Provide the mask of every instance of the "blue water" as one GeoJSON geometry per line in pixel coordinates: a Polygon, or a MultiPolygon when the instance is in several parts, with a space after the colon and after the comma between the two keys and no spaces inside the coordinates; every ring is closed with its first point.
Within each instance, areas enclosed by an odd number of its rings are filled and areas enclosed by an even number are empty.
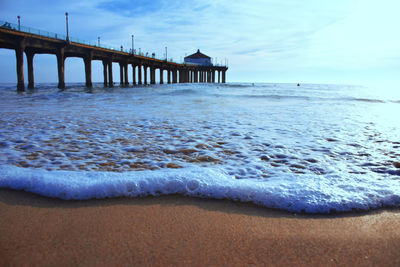
{"type": "Polygon", "coordinates": [[[61,91],[52,84],[41,84],[33,91],[17,94],[14,85],[0,85],[0,187],[11,188],[64,199],[78,199],[173,194],[251,202],[267,207],[297,212],[324,213],[400,206],[400,106],[400,96],[388,88],[369,88],[360,86],[304,84],[299,87],[294,84],[256,84],[234,83],[230,84],[185,84],[106,88],[96,84],[95,89],[88,89],[78,84],[61,91]]]}

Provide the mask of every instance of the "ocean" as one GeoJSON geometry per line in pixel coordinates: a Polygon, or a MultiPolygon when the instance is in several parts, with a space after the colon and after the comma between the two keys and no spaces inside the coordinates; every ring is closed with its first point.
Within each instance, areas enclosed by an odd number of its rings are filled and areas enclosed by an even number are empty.
{"type": "Polygon", "coordinates": [[[0,84],[0,187],[31,192],[44,196],[72,200],[81,200],[94,198],[137,197],[177,194],[196,197],[251,202],[261,206],[293,212],[324,213],[366,210],[388,207],[400,207],[400,97],[383,88],[345,85],[258,83],[229,83],[225,84],[179,84],[105,88],[100,83],[89,89],[80,84],[71,84],[64,90],[57,89],[55,84],[38,84],[35,89],[18,94],[14,84],[0,84]]]}

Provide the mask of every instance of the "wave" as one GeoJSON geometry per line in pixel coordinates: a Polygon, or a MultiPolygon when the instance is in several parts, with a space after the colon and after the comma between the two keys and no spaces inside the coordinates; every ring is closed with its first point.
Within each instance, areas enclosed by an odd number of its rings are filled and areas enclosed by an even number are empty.
{"type": "Polygon", "coordinates": [[[218,168],[204,168],[196,167],[177,170],[164,170],[120,173],[110,172],[84,172],[62,171],[50,171],[35,169],[28,169],[11,166],[0,166],[0,188],[8,188],[27,191],[49,197],[70,200],[82,200],[96,198],[131,197],[176,194],[195,197],[233,200],[252,203],[270,208],[285,210],[292,212],[321,213],[340,212],[358,210],[366,210],[384,207],[400,207],[400,184],[394,180],[371,183],[357,181],[357,183],[343,185],[342,178],[306,176],[297,177],[293,174],[273,180],[241,179],[234,179],[218,168]]]}
{"type": "Polygon", "coordinates": [[[344,100],[351,101],[362,102],[379,103],[385,103],[386,101],[379,99],[360,98],[354,98],[348,97],[350,98],[339,98],[339,100],[344,100]]]}
{"type": "Polygon", "coordinates": [[[241,94],[211,94],[211,96],[218,97],[227,97],[242,98],[261,99],[283,100],[290,99],[309,100],[313,98],[311,97],[304,96],[288,95],[277,95],[269,94],[261,95],[241,94]]]}
{"type": "MultiPolygon", "coordinates": [[[[324,97],[300,95],[293,95],[273,94],[213,94],[213,96],[222,97],[226,96],[225,97],[250,98],[254,99],[261,98],[277,100],[296,99],[301,100],[305,100],[312,101],[310,100],[321,101],[341,101],[356,102],[379,103],[386,103],[386,101],[379,99],[358,98],[350,97],[339,97],[341,98],[335,97],[330,98],[328,97],[324,97]]],[[[400,101],[396,101],[394,102],[400,103],[400,101]]]]}
{"type": "Polygon", "coordinates": [[[228,87],[235,88],[243,88],[247,87],[255,85],[253,84],[255,83],[251,84],[253,83],[219,83],[218,86],[228,87]]]}
{"type": "Polygon", "coordinates": [[[172,95],[170,96],[177,95],[185,95],[198,94],[199,92],[198,90],[190,89],[182,89],[178,90],[175,90],[167,92],[164,92],[160,94],[163,95],[172,95]]]}

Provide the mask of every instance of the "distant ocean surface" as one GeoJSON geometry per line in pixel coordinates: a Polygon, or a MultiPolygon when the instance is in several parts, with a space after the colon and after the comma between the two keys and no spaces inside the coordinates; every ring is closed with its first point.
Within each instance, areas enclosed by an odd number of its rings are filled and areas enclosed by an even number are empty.
{"type": "Polygon", "coordinates": [[[375,209],[383,207],[400,207],[400,97],[385,92],[385,88],[369,88],[358,86],[306,84],[266,84],[233,83],[229,84],[182,84],[105,88],[98,84],[90,90],[81,85],[71,85],[61,92],[54,84],[40,84],[34,90],[18,94],[14,85],[0,84],[0,187],[28,191],[45,196],[66,199],[79,199],[176,194],[198,197],[240,201],[293,212],[322,213],[375,209]]]}

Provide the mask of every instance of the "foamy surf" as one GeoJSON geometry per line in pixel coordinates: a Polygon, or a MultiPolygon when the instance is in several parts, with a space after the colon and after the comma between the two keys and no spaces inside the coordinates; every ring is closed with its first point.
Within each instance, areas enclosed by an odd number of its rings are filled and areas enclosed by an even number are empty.
{"type": "Polygon", "coordinates": [[[111,88],[96,87],[90,90],[75,85],[61,92],[54,86],[40,86],[21,95],[16,93],[14,88],[0,87],[0,187],[24,190],[45,196],[66,199],[81,199],[172,194],[250,202],[267,207],[295,212],[321,213],[376,209],[382,207],[399,207],[400,181],[400,124],[395,114],[400,114],[400,106],[393,102],[398,98],[384,98],[368,93],[365,88],[349,86],[325,85],[254,84],[180,84],[172,85],[138,86],[130,88],[111,88]]]}
{"type": "Polygon", "coordinates": [[[226,199],[244,202],[249,202],[266,207],[294,212],[317,213],[324,213],[374,209],[382,207],[398,207],[400,203],[400,186],[398,181],[393,181],[390,185],[385,182],[358,181],[352,184],[346,183],[339,177],[320,177],[288,175],[279,179],[268,180],[270,181],[251,179],[235,179],[217,168],[200,168],[196,167],[177,170],[166,169],[153,171],[131,172],[122,173],[106,172],[44,171],[46,170],[20,168],[12,166],[1,166],[0,171],[0,187],[27,191],[47,197],[58,198],[68,200],[79,200],[124,197],[138,197],[177,194],[194,197],[220,199],[226,199]]]}

